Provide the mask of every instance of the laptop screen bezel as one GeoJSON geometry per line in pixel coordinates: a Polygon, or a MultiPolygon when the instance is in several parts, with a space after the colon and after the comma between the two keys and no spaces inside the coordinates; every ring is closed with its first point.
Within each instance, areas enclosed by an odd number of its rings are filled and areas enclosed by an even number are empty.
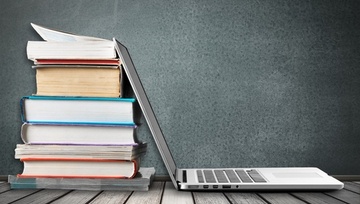
{"type": "Polygon", "coordinates": [[[176,178],[176,165],[167,144],[159,124],[154,113],[150,103],[138,75],[127,48],[114,38],[113,37],[114,44],[115,42],[115,47],[121,61],[123,67],[134,92],[140,107],[149,127],[158,149],[161,156],[171,179],[173,183],[175,188],[178,189],[176,178]]]}

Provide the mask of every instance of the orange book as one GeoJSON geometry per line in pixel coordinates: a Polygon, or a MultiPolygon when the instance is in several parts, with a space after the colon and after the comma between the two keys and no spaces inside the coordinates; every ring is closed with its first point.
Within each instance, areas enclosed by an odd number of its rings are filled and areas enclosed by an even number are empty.
{"type": "Polygon", "coordinates": [[[130,161],[124,160],[99,159],[83,158],[84,159],[79,158],[20,158],[24,165],[23,173],[18,175],[18,177],[27,177],[62,178],[133,178],[139,170],[138,160],[134,160],[130,161]]]}

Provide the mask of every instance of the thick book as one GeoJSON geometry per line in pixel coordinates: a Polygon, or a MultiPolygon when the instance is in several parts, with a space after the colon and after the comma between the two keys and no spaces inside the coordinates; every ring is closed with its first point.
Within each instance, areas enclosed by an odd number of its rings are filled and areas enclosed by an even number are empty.
{"type": "Polygon", "coordinates": [[[131,98],[121,98],[99,97],[68,97],[46,96],[25,96],[20,101],[22,121],[30,123],[53,123],[76,124],[113,124],[134,125],[134,105],[135,99],[131,98]]]}
{"type": "Polygon", "coordinates": [[[139,142],[136,136],[136,125],[100,124],[85,124],[53,123],[23,123],[21,130],[21,138],[25,144],[63,144],[70,145],[68,144],[89,145],[118,145],[135,144],[139,142]]]}
{"type": "Polygon", "coordinates": [[[136,174],[139,168],[138,160],[134,160],[130,161],[126,160],[99,159],[81,158],[34,158],[28,157],[30,158],[21,158],[21,160],[24,164],[23,172],[17,176],[25,178],[28,177],[61,178],[133,178],[136,174]]]}
{"type": "Polygon", "coordinates": [[[148,191],[154,177],[155,171],[154,167],[147,168],[141,167],[135,177],[131,179],[100,179],[78,178],[36,178],[38,177],[30,178],[26,178],[18,177],[15,175],[8,175],[8,181],[11,189],[56,189],[79,190],[94,190],[98,191],[103,190],[130,191],[148,191]]]}
{"type": "Polygon", "coordinates": [[[139,144],[117,145],[104,145],[106,146],[98,145],[64,145],[66,144],[58,145],[37,145],[21,144],[17,144],[15,151],[15,159],[28,158],[68,158],[72,159],[79,158],[102,159],[130,160],[134,160],[146,153],[147,145],[146,143],[137,143],[139,144]]]}
{"type": "Polygon", "coordinates": [[[121,97],[122,81],[122,77],[120,66],[106,65],[37,65],[32,67],[36,70],[36,83],[37,95],[56,96],[72,96],[95,97],[121,97]]]}

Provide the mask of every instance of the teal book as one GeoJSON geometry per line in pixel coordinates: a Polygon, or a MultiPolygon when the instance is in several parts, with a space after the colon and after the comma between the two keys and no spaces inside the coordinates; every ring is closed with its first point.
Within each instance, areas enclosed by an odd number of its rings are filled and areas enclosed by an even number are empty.
{"type": "Polygon", "coordinates": [[[99,97],[85,97],[39,96],[25,96],[20,100],[21,112],[21,117],[23,122],[32,123],[50,123],[73,124],[112,124],[131,125],[135,125],[134,118],[134,105],[135,99],[131,98],[121,98],[99,97]]]}

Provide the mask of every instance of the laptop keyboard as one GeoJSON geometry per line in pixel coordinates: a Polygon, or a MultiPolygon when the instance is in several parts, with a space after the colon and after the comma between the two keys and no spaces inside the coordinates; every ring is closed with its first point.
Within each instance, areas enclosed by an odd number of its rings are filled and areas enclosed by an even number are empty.
{"type": "Polygon", "coordinates": [[[263,183],[267,181],[257,172],[257,171],[253,169],[249,170],[238,169],[230,170],[232,169],[220,170],[221,169],[212,170],[208,169],[210,170],[197,170],[197,176],[199,183],[252,183],[263,183]]]}

